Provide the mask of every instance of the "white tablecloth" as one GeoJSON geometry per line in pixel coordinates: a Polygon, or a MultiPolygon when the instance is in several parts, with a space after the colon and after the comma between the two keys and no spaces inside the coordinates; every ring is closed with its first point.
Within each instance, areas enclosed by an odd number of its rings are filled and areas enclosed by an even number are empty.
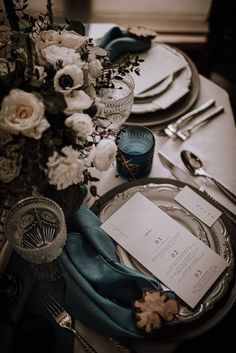
{"type": "MultiPolygon", "coordinates": [[[[180,151],[184,149],[189,149],[197,154],[204,162],[208,171],[225,184],[232,191],[236,194],[236,167],[235,163],[236,145],[236,135],[234,119],[227,92],[204,77],[200,76],[201,87],[200,94],[195,106],[197,106],[206,101],[210,97],[215,98],[217,105],[223,105],[226,111],[205,125],[203,125],[196,130],[189,140],[185,142],[173,140],[163,136],[156,135],[156,144],[153,165],[150,177],[162,177],[173,178],[169,171],[163,167],[156,153],[160,150],[164,151],[169,157],[188,173],[180,158],[180,151]]],[[[105,338],[95,332],[88,329],[77,322],[77,327],[82,333],[92,344],[98,353],[114,353],[119,351],[105,338]]],[[[115,164],[106,173],[96,174],[100,177],[100,181],[97,185],[99,196],[118,185],[126,181],[117,175],[115,164]]],[[[169,353],[174,351],[175,345],[169,342],[165,343],[138,342],[134,347],[137,353],[154,352],[169,353]]],[[[206,190],[221,203],[236,214],[236,206],[231,203],[213,183],[205,178],[198,177],[197,182],[205,184],[206,190]]],[[[75,353],[83,352],[81,346],[75,341],[75,353]]],[[[90,198],[87,203],[90,205],[94,202],[94,198],[90,198]]],[[[158,129],[154,127],[153,131],[157,133],[158,129]]]]}

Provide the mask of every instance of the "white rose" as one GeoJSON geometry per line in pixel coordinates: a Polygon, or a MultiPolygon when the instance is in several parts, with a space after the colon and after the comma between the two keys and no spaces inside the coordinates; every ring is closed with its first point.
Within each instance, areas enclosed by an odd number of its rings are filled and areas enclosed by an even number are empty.
{"type": "Polygon", "coordinates": [[[83,180],[83,172],[85,169],[84,163],[82,159],[80,159],[80,153],[72,148],[72,146],[67,146],[62,149],[63,156],[59,154],[55,151],[53,155],[49,157],[47,165],[48,167],[48,175],[49,183],[56,186],[58,191],[66,188],[73,184],[77,184],[83,180]]]}
{"type": "Polygon", "coordinates": [[[89,72],[93,77],[98,78],[101,73],[103,67],[102,66],[99,60],[97,59],[94,60],[89,63],[89,72]]]}
{"type": "Polygon", "coordinates": [[[46,61],[48,63],[52,65],[55,65],[57,61],[61,60],[63,63],[63,65],[75,64],[80,62],[81,61],[80,54],[75,51],[74,49],[65,47],[60,47],[56,45],[49,45],[51,46],[47,46],[41,50],[42,56],[46,61]]]}
{"type": "Polygon", "coordinates": [[[93,132],[93,123],[91,118],[88,114],[78,113],[74,113],[74,114],[67,118],[65,121],[66,126],[72,128],[75,133],[77,138],[81,140],[84,140],[88,138],[88,136],[92,134],[93,132]]]}
{"type": "Polygon", "coordinates": [[[83,71],[78,66],[73,64],[74,65],[67,65],[62,69],[58,70],[54,78],[54,86],[56,91],[63,93],[69,93],[74,89],[76,89],[80,87],[84,84],[83,71]]]}
{"type": "Polygon", "coordinates": [[[17,166],[13,160],[0,156],[0,180],[5,183],[9,183],[10,182],[16,177],[19,175],[20,171],[19,167],[17,166]]]}
{"type": "Polygon", "coordinates": [[[19,89],[12,89],[9,94],[9,95],[4,98],[2,102],[2,107],[0,113],[0,124],[5,130],[10,132],[14,134],[22,133],[24,135],[37,139],[41,137],[43,132],[49,127],[49,123],[47,121],[44,116],[44,104],[33,94],[24,91],[19,89]]]}
{"type": "Polygon", "coordinates": [[[115,159],[117,151],[117,147],[114,141],[110,139],[103,139],[101,140],[100,140],[96,147],[95,152],[94,160],[93,161],[96,168],[100,171],[102,171],[107,170],[115,159]]]}
{"type": "Polygon", "coordinates": [[[67,107],[64,111],[65,114],[70,115],[76,112],[81,112],[86,109],[87,109],[91,106],[93,102],[92,100],[84,91],[80,90],[74,90],[76,91],[72,91],[71,94],[67,95],[65,95],[65,102],[66,100],[67,107]]]}

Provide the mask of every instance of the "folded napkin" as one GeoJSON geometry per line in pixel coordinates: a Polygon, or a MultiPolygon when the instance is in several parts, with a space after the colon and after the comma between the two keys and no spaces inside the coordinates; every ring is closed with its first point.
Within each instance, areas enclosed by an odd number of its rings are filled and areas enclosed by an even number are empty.
{"type": "Polygon", "coordinates": [[[100,227],[101,222],[99,218],[85,206],[81,206],[80,208],[68,222],[68,227],[70,231],[75,230],[68,234],[68,238],[59,260],[66,282],[66,304],[71,314],[84,324],[102,334],[116,337],[131,338],[145,338],[146,336],[141,330],[137,329],[135,315],[133,307],[133,301],[142,297],[143,292],[150,290],[155,290],[163,292],[171,298],[175,295],[170,291],[163,291],[160,284],[157,280],[126,267],[119,263],[116,253],[116,244],[100,227]]]}
{"type": "Polygon", "coordinates": [[[141,38],[135,38],[130,36],[126,33],[122,31],[119,27],[116,26],[110,29],[98,42],[99,46],[109,51],[110,53],[109,57],[112,62],[119,58],[119,57],[128,53],[133,53],[133,52],[137,53],[145,51],[151,47],[151,40],[145,40],[141,38]]]}

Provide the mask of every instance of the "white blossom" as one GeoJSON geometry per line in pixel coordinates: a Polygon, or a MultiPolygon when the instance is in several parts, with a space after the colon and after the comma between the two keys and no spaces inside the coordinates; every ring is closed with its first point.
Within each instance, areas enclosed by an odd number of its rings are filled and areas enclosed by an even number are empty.
{"type": "Polygon", "coordinates": [[[12,89],[8,95],[9,96],[5,96],[2,102],[2,107],[0,113],[0,124],[5,130],[10,132],[14,134],[22,133],[23,135],[37,139],[41,138],[43,132],[49,127],[49,123],[47,121],[44,116],[44,105],[34,94],[26,92],[20,89],[12,89]]]}
{"type": "Polygon", "coordinates": [[[49,157],[47,165],[48,169],[48,175],[49,183],[56,186],[57,190],[61,190],[66,188],[73,184],[77,184],[83,181],[83,172],[85,169],[84,163],[82,159],[80,159],[80,153],[72,148],[72,146],[66,146],[61,150],[62,154],[57,153],[59,152],[54,151],[53,155],[49,157]]]}
{"type": "Polygon", "coordinates": [[[117,151],[117,147],[114,141],[110,139],[101,139],[95,148],[93,161],[95,166],[99,171],[103,171],[107,170],[115,159],[117,151]]]}
{"type": "Polygon", "coordinates": [[[66,126],[70,127],[75,133],[77,138],[81,140],[84,140],[88,138],[88,136],[92,134],[93,132],[93,123],[91,118],[88,114],[80,113],[74,113],[74,114],[67,118],[65,121],[66,126]]]}
{"type": "Polygon", "coordinates": [[[70,65],[67,65],[63,68],[57,71],[54,77],[54,86],[56,91],[63,93],[70,93],[71,91],[80,87],[84,84],[84,81],[83,72],[80,67],[74,64],[70,65]]]}
{"type": "Polygon", "coordinates": [[[56,45],[51,45],[42,49],[41,51],[43,59],[45,59],[47,63],[51,64],[55,66],[56,62],[60,61],[59,60],[63,62],[63,65],[75,64],[80,62],[81,61],[80,54],[75,51],[74,49],[65,47],[59,47],[56,45]]]}
{"type": "Polygon", "coordinates": [[[84,110],[89,108],[92,104],[93,103],[92,100],[84,91],[80,90],[74,90],[76,91],[72,91],[71,94],[65,96],[65,100],[67,105],[67,107],[64,112],[65,114],[70,115],[76,112],[81,112],[84,110]]]}

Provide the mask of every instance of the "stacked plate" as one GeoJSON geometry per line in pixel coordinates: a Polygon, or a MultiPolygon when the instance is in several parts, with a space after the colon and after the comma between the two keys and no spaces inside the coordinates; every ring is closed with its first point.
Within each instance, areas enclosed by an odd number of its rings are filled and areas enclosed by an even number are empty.
{"type": "Polygon", "coordinates": [[[186,112],[195,102],[198,96],[200,86],[198,73],[196,67],[188,57],[181,51],[167,45],[157,43],[153,43],[151,49],[138,56],[145,60],[140,66],[140,76],[133,74],[134,82],[135,80],[134,102],[131,115],[124,125],[156,125],[163,124],[178,117],[186,112]]]}

